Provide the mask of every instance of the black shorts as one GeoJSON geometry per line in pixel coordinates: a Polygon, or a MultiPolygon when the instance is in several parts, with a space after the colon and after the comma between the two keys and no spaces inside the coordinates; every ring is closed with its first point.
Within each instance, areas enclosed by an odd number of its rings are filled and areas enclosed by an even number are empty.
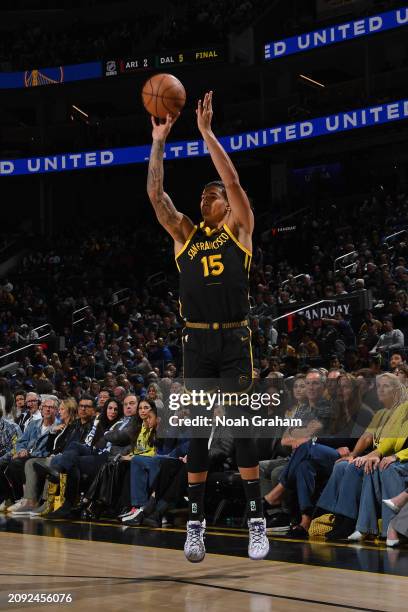
{"type": "Polygon", "coordinates": [[[251,389],[253,376],[253,365],[251,341],[251,332],[248,326],[232,329],[206,330],[187,328],[183,328],[183,370],[186,389],[191,390],[196,389],[213,390],[216,385],[221,391],[238,392],[243,392],[251,389]]]}

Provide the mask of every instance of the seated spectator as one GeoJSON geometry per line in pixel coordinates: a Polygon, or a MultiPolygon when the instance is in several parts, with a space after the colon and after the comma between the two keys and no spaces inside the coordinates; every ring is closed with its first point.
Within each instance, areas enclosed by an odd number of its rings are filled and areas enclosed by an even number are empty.
{"type": "Polygon", "coordinates": [[[319,348],[317,344],[313,338],[313,333],[309,330],[305,331],[301,342],[299,345],[299,349],[298,351],[300,355],[307,357],[315,357],[319,355],[319,348]]]}
{"type": "Polygon", "coordinates": [[[408,537],[408,489],[406,489],[391,499],[383,499],[382,502],[390,508],[396,516],[391,520],[388,529],[386,543],[388,547],[397,547],[400,543],[400,535],[406,540],[408,537]]]}
{"type": "Polygon", "coordinates": [[[401,351],[392,351],[390,356],[389,363],[389,367],[392,373],[396,373],[395,370],[401,366],[406,364],[405,355],[406,354],[401,351]]]}
{"type": "Polygon", "coordinates": [[[408,364],[404,363],[400,365],[394,370],[394,372],[400,379],[402,383],[406,386],[408,386],[408,364]]]}
{"type": "Polygon", "coordinates": [[[336,463],[333,472],[318,501],[318,507],[335,515],[335,520],[333,528],[326,537],[330,540],[345,539],[354,532],[358,513],[364,469],[364,465],[366,461],[367,451],[378,447],[382,439],[386,437],[388,424],[398,407],[408,400],[408,391],[394,374],[385,373],[377,377],[377,394],[384,408],[376,413],[364,434],[360,437],[353,450],[349,455],[344,457],[336,463]]]}
{"type": "Polygon", "coordinates": [[[104,434],[105,447],[98,454],[104,454],[103,462],[85,494],[81,507],[84,518],[97,518],[104,507],[113,508],[119,496],[123,481],[126,477],[128,462],[121,462],[121,457],[129,455],[142,430],[144,434],[147,429],[144,425],[151,409],[151,403],[146,400],[137,400],[136,395],[128,395],[124,402],[124,419],[115,424],[111,429],[104,434]]]}
{"type": "Polygon", "coordinates": [[[0,464],[0,496],[4,499],[10,498],[14,499],[15,503],[8,507],[8,511],[12,512],[18,509],[27,503],[23,496],[24,472],[25,463],[31,458],[36,457],[45,457],[47,454],[47,447],[48,435],[54,424],[59,400],[54,396],[45,396],[42,403],[42,418],[31,421],[20,438],[17,440],[15,452],[8,462],[0,464]]]}
{"type": "Polygon", "coordinates": [[[382,323],[378,320],[374,318],[372,311],[366,310],[363,314],[363,321],[358,332],[358,341],[364,341],[367,337],[369,332],[369,328],[373,326],[375,334],[379,335],[382,329],[382,323]]]}
{"type": "Polygon", "coordinates": [[[24,429],[24,422],[29,419],[28,408],[26,402],[26,394],[24,390],[18,389],[14,393],[15,411],[16,409],[15,419],[15,423],[18,424],[22,432],[24,429]]]}
{"type": "MultiPolygon", "coordinates": [[[[160,469],[154,483],[154,490],[143,510],[142,515],[138,521],[144,525],[155,528],[161,527],[164,515],[171,509],[175,507],[185,494],[187,489],[187,463],[188,440],[184,438],[178,440],[176,445],[168,455],[161,455],[160,462],[160,469]]],[[[208,442],[209,456],[208,472],[222,471],[231,467],[233,452],[233,437],[231,432],[218,425],[213,425],[208,442]]],[[[223,407],[217,406],[213,413],[220,416],[225,413],[223,407]]]]}
{"type": "Polygon", "coordinates": [[[367,368],[362,368],[355,373],[358,382],[360,387],[361,397],[362,402],[372,410],[375,412],[376,411],[382,408],[382,405],[378,398],[377,392],[376,381],[376,375],[371,369],[367,368]]]}
{"type": "Polygon", "coordinates": [[[98,394],[97,401],[97,409],[100,413],[108,400],[112,397],[112,394],[110,390],[106,388],[102,388],[98,394]]]}
{"type": "Polygon", "coordinates": [[[78,404],[78,416],[76,420],[76,426],[78,429],[80,442],[83,442],[88,434],[92,426],[92,424],[96,414],[96,401],[91,395],[87,394],[82,394],[78,404]]]}
{"type": "Polygon", "coordinates": [[[361,389],[356,377],[348,373],[341,373],[338,379],[338,390],[335,405],[334,428],[333,426],[334,435],[341,440],[339,447],[350,443],[354,444],[366,430],[373,417],[373,411],[361,401],[361,389]]]}
{"type": "MultiPolygon", "coordinates": [[[[320,477],[328,479],[333,468],[334,462],[349,449],[342,448],[336,449],[321,443],[315,443],[317,433],[331,434],[333,425],[333,406],[324,398],[325,390],[325,377],[317,370],[311,369],[306,376],[306,387],[307,405],[301,407],[297,416],[302,418],[302,428],[298,431],[289,430],[282,440],[282,444],[289,444],[293,450],[291,457],[281,473],[278,484],[268,493],[264,497],[267,510],[268,506],[280,506],[286,489],[295,489],[302,518],[300,524],[291,528],[287,535],[289,537],[306,537],[311,521],[314,506],[313,499],[316,483],[316,477],[318,473],[320,477]]],[[[338,441],[334,439],[328,442],[334,444],[338,441]]]]}
{"type": "Polygon", "coordinates": [[[111,399],[107,401],[100,419],[95,419],[85,443],[72,442],[62,454],[52,459],[50,466],[46,466],[46,470],[53,481],[59,482],[59,473],[67,473],[66,479],[65,500],[62,506],[55,512],[48,514],[48,518],[66,518],[70,515],[79,492],[80,477],[85,474],[91,480],[96,474],[98,470],[108,459],[110,452],[114,452],[117,448],[112,444],[128,444],[135,426],[134,420],[132,418],[136,411],[136,401],[134,396],[127,396],[125,404],[125,417],[119,420],[119,416],[122,412],[122,406],[117,400],[111,399]]]}
{"type": "Polygon", "coordinates": [[[156,406],[152,400],[143,400],[149,403],[150,409],[138,435],[135,446],[129,454],[121,456],[121,461],[130,461],[130,493],[131,509],[121,520],[127,524],[140,524],[134,520],[142,514],[143,508],[146,504],[154,482],[160,468],[160,457],[157,456],[157,446],[156,431],[158,419],[156,406]]]}
{"type": "Polygon", "coordinates": [[[14,399],[10,389],[9,383],[7,382],[6,378],[0,377],[0,408],[4,416],[2,417],[13,422],[14,418],[14,399]]]}
{"type": "Polygon", "coordinates": [[[278,349],[276,355],[281,358],[288,356],[296,356],[296,351],[289,343],[289,337],[287,333],[282,333],[279,338],[278,349]]]}
{"type": "Polygon", "coordinates": [[[146,399],[154,402],[158,412],[159,417],[165,416],[164,415],[165,408],[163,402],[163,395],[158,384],[151,382],[147,388],[146,399]]]}
{"type": "Polygon", "coordinates": [[[356,526],[356,530],[348,537],[349,541],[361,541],[368,535],[378,535],[378,522],[381,517],[381,537],[387,537],[388,527],[393,516],[393,512],[388,505],[381,503],[383,497],[388,499],[398,494],[408,481],[408,400],[396,410],[387,423],[387,438],[383,437],[377,447],[360,461],[358,465],[365,466],[356,526]]]}
{"type": "MultiPolygon", "coordinates": [[[[16,424],[6,420],[3,416],[1,409],[0,412],[0,466],[4,465],[7,466],[8,462],[15,452],[16,441],[21,437],[22,433],[20,427],[16,424]]],[[[4,511],[7,505],[6,501],[3,497],[0,501],[0,511],[4,511]]]]}
{"type": "Polygon", "coordinates": [[[403,349],[404,345],[404,336],[402,332],[398,329],[394,329],[393,319],[391,315],[387,315],[383,320],[384,333],[380,337],[377,343],[370,352],[371,354],[388,352],[397,349],[403,349]]]}
{"type": "Polygon", "coordinates": [[[338,381],[341,376],[343,371],[341,369],[333,368],[327,373],[327,394],[330,401],[334,401],[336,399],[338,390],[338,381]]]}
{"type": "Polygon", "coordinates": [[[13,514],[13,516],[30,516],[32,512],[36,511],[36,514],[45,510],[48,488],[47,473],[42,472],[39,468],[50,465],[53,458],[63,452],[66,447],[72,442],[78,440],[78,429],[75,424],[75,420],[77,416],[77,402],[73,399],[69,399],[61,402],[58,409],[60,424],[54,424],[50,430],[47,441],[46,449],[47,453],[47,457],[29,459],[25,464],[25,503],[20,506],[13,514]],[[38,503],[41,499],[45,501],[42,505],[38,503]],[[40,490],[42,495],[38,496],[40,490]]]}

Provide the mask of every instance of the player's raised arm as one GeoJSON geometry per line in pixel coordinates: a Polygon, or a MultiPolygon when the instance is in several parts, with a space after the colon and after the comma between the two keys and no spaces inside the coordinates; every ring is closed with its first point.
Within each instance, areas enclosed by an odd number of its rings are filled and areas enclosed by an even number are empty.
{"type": "Polygon", "coordinates": [[[213,114],[212,101],[212,91],[205,94],[203,101],[199,100],[196,112],[197,114],[197,124],[203,138],[219,175],[225,186],[228,199],[235,222],[248,234],[252,234],[254,223],[254,218],[247,195],[240,185],[239,177],[236,169],[227,153],[212,131],[211,123],[213,114]]]}
{"type": "Polygon", "coordinates": [[[171,235],[177,244],[182,246],[193,229],[193,222],[177,210],[168,194],[164,190],[163,182],[164,178],[163,158],[166,139],[175,120],[169,113],[164,124],[158,123],[154,117],[151,118],[153,128],[152,133],[153,141],[149,163],[147,183],[147,192],[156,214],[157,218],[160,223],[171,235]]]}

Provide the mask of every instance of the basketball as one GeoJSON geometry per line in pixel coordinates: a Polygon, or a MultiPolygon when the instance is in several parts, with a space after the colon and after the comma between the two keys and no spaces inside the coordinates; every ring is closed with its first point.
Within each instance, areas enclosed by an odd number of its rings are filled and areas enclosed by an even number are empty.
{"type": "Polygon", "coordinates": [[[175,115],[183,109],[186,99],[186,94],[185,89],[181,82],[174,76],[170,74],[165,74],[161,73],[153,76],[144,84],[142,91],[142,98],[144,106],[148,113],[161,119],[166,119],[167,114],[175,115]]]}

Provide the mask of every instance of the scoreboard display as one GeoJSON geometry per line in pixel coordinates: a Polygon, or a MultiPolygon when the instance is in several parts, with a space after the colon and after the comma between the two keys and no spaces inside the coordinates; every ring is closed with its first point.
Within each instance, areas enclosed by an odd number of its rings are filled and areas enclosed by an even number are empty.
{"type": "Polygon", "coordinates": [[[204,47],[199,49],[174,52],[165,52],[158,54],[124,58],[125,59],[106,60],[104,63],[104,76],[118,76],[124,74],[128,74],[140,71],[156,69],[172,66],[194,65],[221,62],[225,61],[225,49],[221,47],[204,47]]]}

